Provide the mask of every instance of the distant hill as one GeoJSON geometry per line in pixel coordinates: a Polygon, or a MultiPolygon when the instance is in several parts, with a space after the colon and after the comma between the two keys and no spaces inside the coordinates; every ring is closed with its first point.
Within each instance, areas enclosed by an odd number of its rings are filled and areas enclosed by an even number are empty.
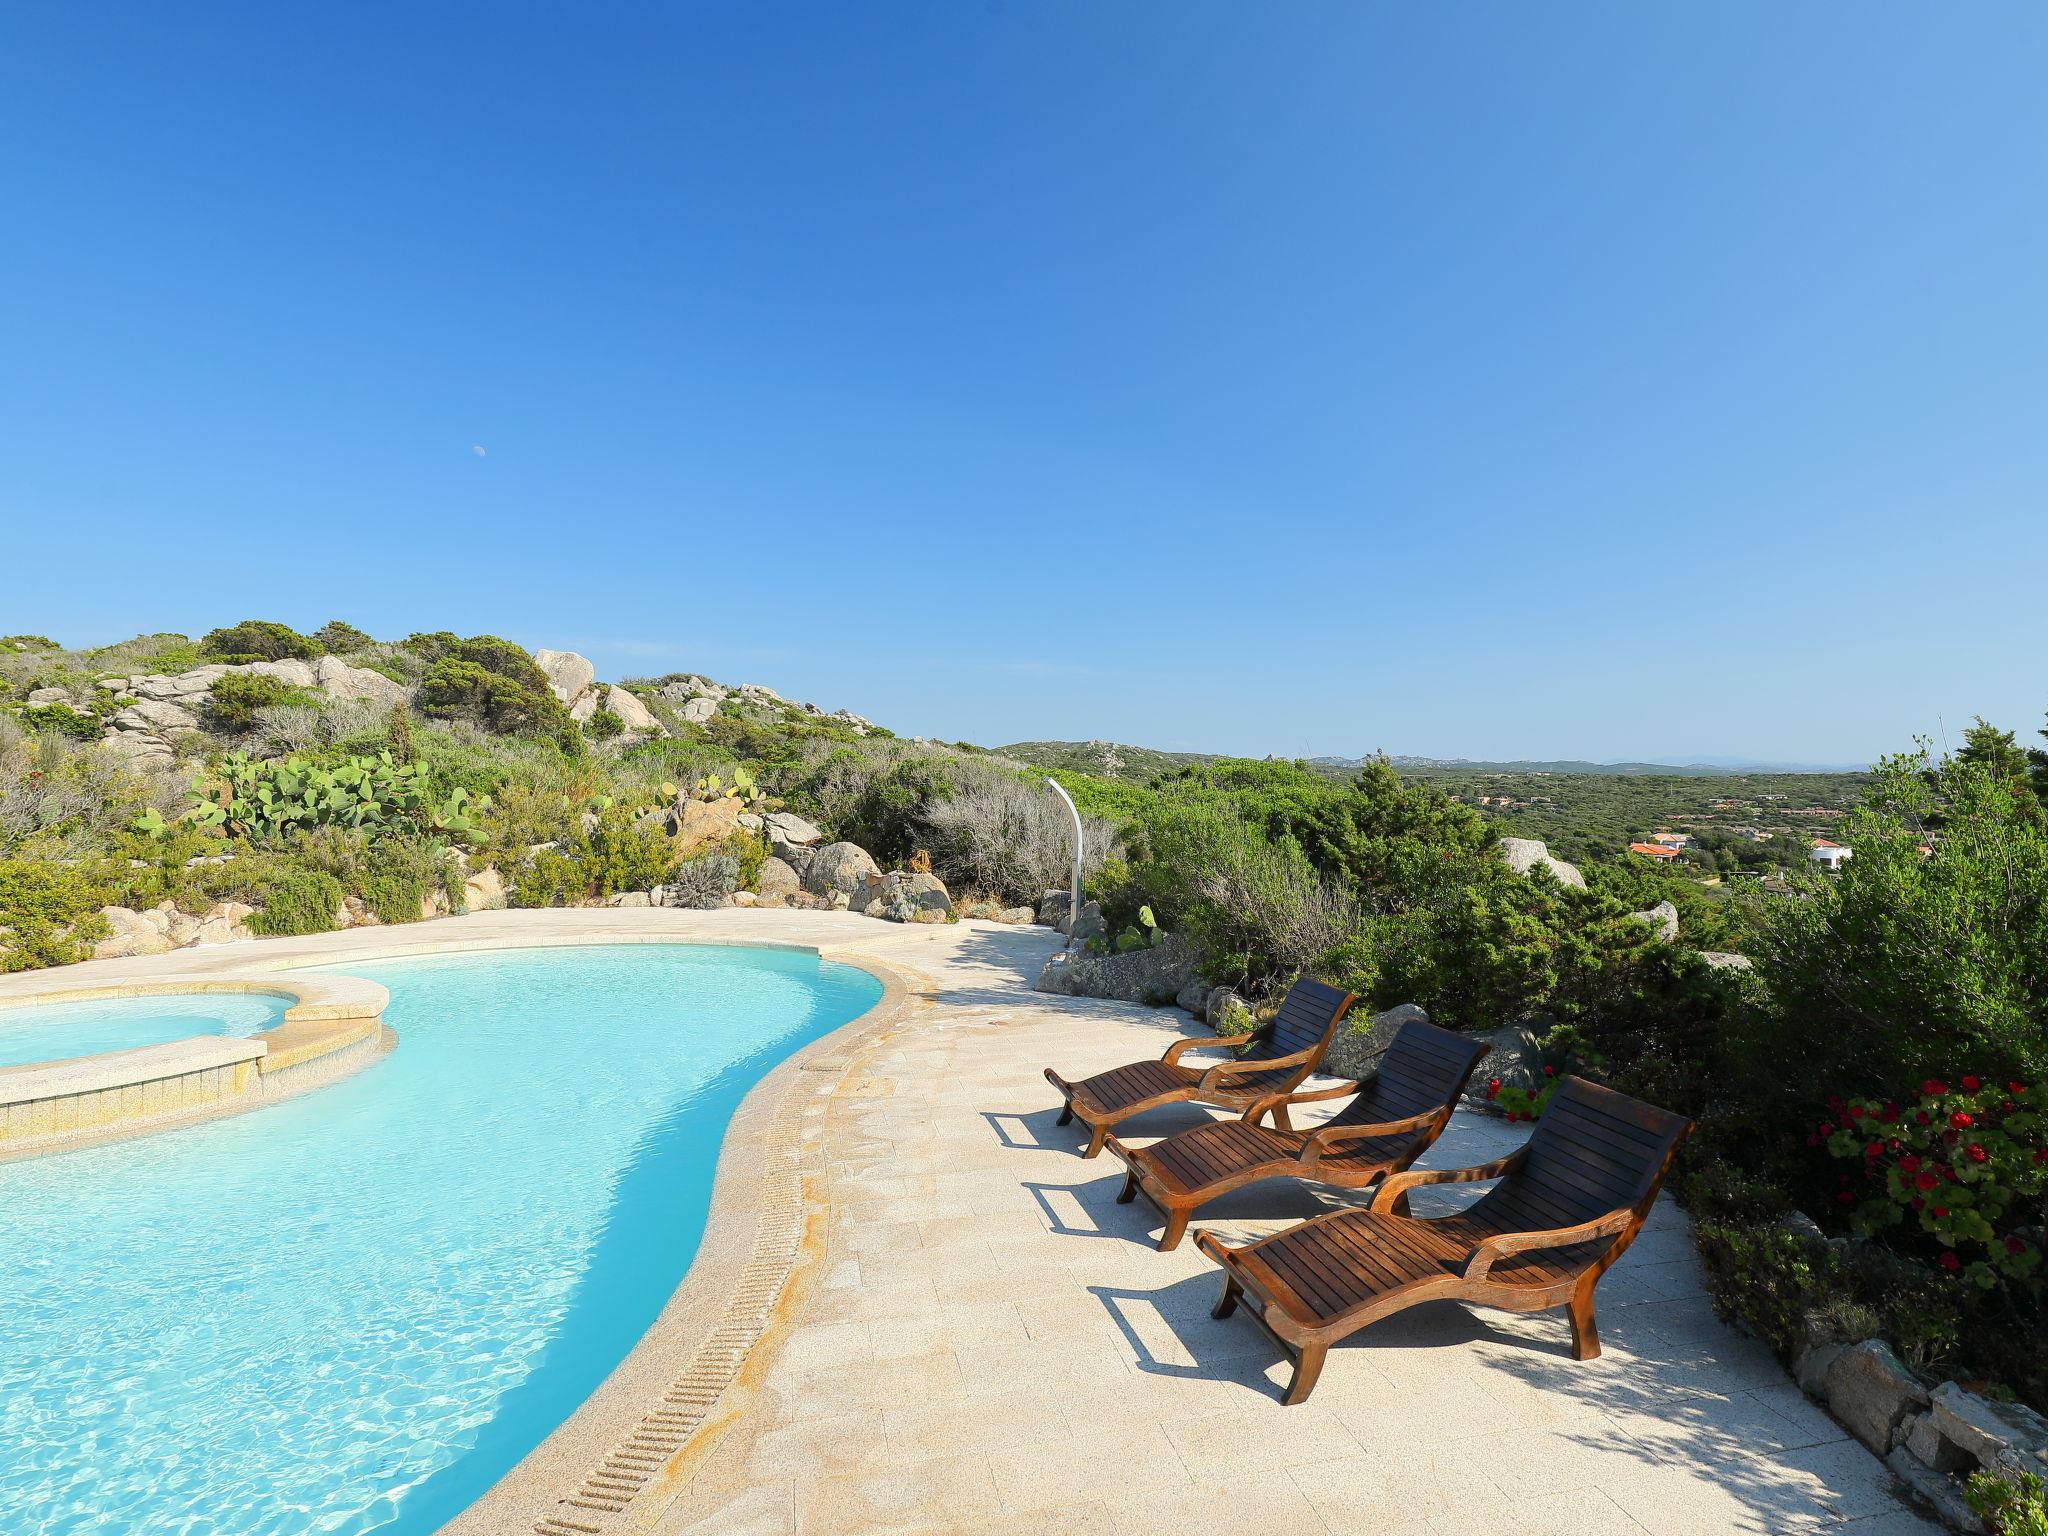
{"type": "Polygon", "coordinates": [[[1217,760],[1218,754],[1174,753],[1100,740],[1081,742],[1059,741],[1033,741],[1016,743],[994,749],[998,754],[1038,767],[1144,783],[1160,773],[1217,760]]]}
{"type": "MultiPolygon", "coordinates": [[[[1582,760],[1478,760],[1395,754],[1387,759],[1398,770],[1427,776],[1438,773],[1463,775],[1493,773],[1720,778],[1743,774],[1833,774],[1862,772],[1865,765],[1816,765],[1729,759],[1674,764],[1651,762],[1597,762],[1582,760]]],[[[1085,742],[1053,741],[1022,742],[995,749],[1001,754],[1033,765],[1140,782],[1175,768],[1214,761],[1231,754],[1168,752],[1126,744],[1098,740],[1085,742]]],[[[1304,765],[1323,775],[1338,777],[1354,772],[1372,759],[1329,755],[1301,759],[1304,765]]]]}

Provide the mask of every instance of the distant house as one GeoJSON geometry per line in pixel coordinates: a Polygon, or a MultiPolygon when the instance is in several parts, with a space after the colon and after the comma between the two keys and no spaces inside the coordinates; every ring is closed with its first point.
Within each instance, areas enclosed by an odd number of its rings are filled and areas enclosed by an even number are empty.
{"type": "Polygon", "coordinates": [[[1636,842],[1629,845],[1631,852],[1656,859],[1667,861],[1674,860],[1680,857],[1681,849],[1657,842],[1636,842]]]}
{"type": "Polygon", "coordinates": [[[1661,832],[1652,836],[1651,841],[1661,846],[1677,849],[1683,849],[1690,846],[1693,840],[1689,834],[1661,832]]]}
{"type": "Polygon", "coordinates": [[[1823,838],[1812,840],[1810,859],[1832,873],[1838,872],[1842,864],[1853,856],[1853,849],[1823,838]]]}

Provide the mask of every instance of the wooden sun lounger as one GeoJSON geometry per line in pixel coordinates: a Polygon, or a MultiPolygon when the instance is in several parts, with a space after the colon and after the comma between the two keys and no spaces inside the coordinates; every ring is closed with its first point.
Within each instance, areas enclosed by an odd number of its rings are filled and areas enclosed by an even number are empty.
{"type": "Polygon", "coordinates": [[[1212,1315],[1228,1318],[1241,1301],[1296,1364],[1285,1403],[1307,1400],[1332,1343],[1391,1314],[1424,1301],[1454,1299],[1514,1311],[1568,1308],[1575,1359],[1593,1359],[1601,1351],[1594,1319],[1594,1286],[1636,1237],[1679,1146],[1692,1127],[1687,1119],[1574,1077],[1565,1080],[1522,1149],[1496,1162],[1463,1170],[1401,1172],[1384,1179],[1369,1209],[1326,1214],[1259,1241],[1232,1248],[1204,1230],[1195,1242],[1224,1269],[1224,1288],[1212,1315]],[[1455,1215],[1416,1220],[1407,1214],[1408,1191],[1425,1184],[1497,1180],[1481,1200],[1455,1215]]]}
{"type": "Polygon", "coordinates": [[[1159,1060],[1134,1063],[1070,1083],[1048,1067],[1044,1074],[1066,1102],[1058,1123],[1064,1125],[1078,1116],[1091,1130],[1084,1158],[1098,1155],[1115,1125],[1137,1114],[1173,1102],[1189,1100],[1241,1110],[1259,1100],[1291,1091],[1320,1064],[1336,1028],[1356,1000],[1353,994],[1304,978],[1291,987],[1274,1020],[1252,1033],[1237,1036],[1183,1039],[1171,1046],[1159,1060]],[[1206,1068],[1180,1065],[1179,1058],[1189,1050],[1248,1045],[1239,1058],[1206,1068]]]}
{"type": "Polygon", "coordinates": [[[1261,1180],[1285,1176],[1341,1188],[1363,1188],[1411,1163],[1439,1137],[1477,1063],[1490,1050],[1487,1042],[1412,1020],[1399,1029],[1369,1082],[1348,1082],[1316,1092],[1269,1096],[1254,1103],[1241,1118],[1190,1128],[1144,1148],[1127,1148],[1112,1134],[1106,1146],[1129,1166],[1120,1204],[1142,1193],[1166,1217],[1159,1250],[1176,1248],[1195,1209],[1220,1195],[1261,1180]],[[1312,1131],[1295,1131],[1287,1123],[1289,1106],[1348,1096],[1352,1103],[1312,1131]],[[1258,1123],[1270,1112],[1276,1124],[1269,1128],[1258,1123]]]}

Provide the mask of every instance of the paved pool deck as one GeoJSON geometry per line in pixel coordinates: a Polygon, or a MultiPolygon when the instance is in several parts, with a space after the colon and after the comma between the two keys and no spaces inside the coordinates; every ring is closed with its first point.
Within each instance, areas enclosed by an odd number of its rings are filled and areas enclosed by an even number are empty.
{"type": "MultiPolygon", "coordinates": [[[[1882,1536],[1940,1530],[1898,1502],[1887,1469],[1798,1391],[1766,1349],[1714,1319],[1682,1214],[1666,1199],[1598,1291],[1603,1358],[1571,1361],[1564,1314],[1509,1315],[1438,1303],[1389,1320],[1333,1351],[1310,1403],[1283,1408],[1284,1362],[1252,1322],[1210,1318],[1218,1272],[1192,1246],[1156,1253],[1157,1219],[1142,1202],[1119,1207],[1120,1163],[1083,1160],[1040,1069],[1083,1074],[1157,1052],[1194,1027],[1183,1013],[1034,995],[1028,984],[1057,941],[1048,932],[968,925],[851,938],[911,980],[919,1000],[904,1024],[856,1052],[825,1111],[824,1247],[793,1281],[782,1328],[763,1342],[696,1450],[677,1501],[632,1526],[662,1532],[789,1533],[1100,1532],[1120,1536],[1226,1529],[1412,1536],[1512,1531],[1519,1536],[1667,1536],[1832,1530],[1882,1536]]],[[[1328,1208],[1308,1191],[1272,1183],[1231,1195],[1196,1220],[1239,1240],[1328,1208]]],[[[1521,1136],[1496,1118],[1460,1114],[1424,1165],[1457,1167],[1497,1157],[1521,1136]]],[[[1132,1126],[1139,1141],[1209,1117],[1210,1111],[1173,1107],[1132,1126]]],[[[1470,1186],[1431,1199],[1475,1197],[1470,1186]]]]}
{"type": "MultiPolygon", "coordinates": [[[[1897,1502],[1888,1471],[1795,1388],[1765,1349],[1712,1317],[1682,1214],[1666,1200],[1598,1290],[1602,1359],[1573,1363],[1563,1314],[1508,1315],[1443,1303],[1400,1314],[1334,1349],[1310,1403],[1283,1408],[1284,1362],[1246,1318],[1210,1319],[1218,1275],[1191,1243],[1159,1255],[1150,1207],[1115,1205],[1122,1165],[1082,1159],[1040,1069],[1080,1075],[1151,1054],[1196,1027],[1180,1012],[1039,996],[1028,985],[1059,940],[1048,931],[977,923],[912,927],[830,912],[618,910],[486,913],[416,925],[232,945],[0,979],[0,995],[66,982],[261,974],[275,967],[506,944],[660,941],[800,944],[876,970],[889,986],[883,1006],[779,1067],[748,1096],[721,1156],[712,1223],[692,1273],[648,1336],[592,1400],[449,1531],[911,1536],[959,1532],[1140,1533],[1227,1529],[1390,1536],[1511,1531],[1521,1536],[1835,1531],[1891,1536],[1939,1530],[1897,1502]],[[601,1458],[626,1454],[650,1469],[607,1510],[573,1503],[601,1458]],[[742,1343],[721,1343],[721,1308],[752,1309],[742,1343]],[[786,1254],[762,1258],[784,1225],[786,1254]]],[[[1315,1193],[1277,1182],[1237,1192],[1196,1219],[1234,1240],[1326,1209],[1315,1193]]],[[[1460,1114],[1423,1166],[1456,1167],[1496,1157],[1520,1138],[1497,1118],[1460,1114]]],[[[1177,1106],[1130,1125],[1139,1143],[1212,1114],[1177,1106]]],[[[1417,1194],[1415,1208],[1476,1195],[1470,1187],[1417,1194]]]]}

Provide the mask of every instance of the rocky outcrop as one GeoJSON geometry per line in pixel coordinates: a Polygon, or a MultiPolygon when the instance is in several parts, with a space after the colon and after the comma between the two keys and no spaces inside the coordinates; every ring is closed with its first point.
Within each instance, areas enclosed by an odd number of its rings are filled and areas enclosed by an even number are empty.
{"type": "Polygon", "coordinates": [[[174,903],[168,900],[145,912],[110,906],[100,911],[112,932],[95,946],[93,959],[112,958],[166,953],[173,949],[230,943],[255,937],[247,922],[257,909],[235,901],[219,903],[197,916],[180,911],[174,903]]]}
{"type": "Polygon", "coordinates": [[[1635,919],[1645,923],[1655,929],[1660,940],[1667,943],[1676,942],[1680,929],[1679,913],[1673,902],[1667,899],[1650,909],[1630,914],[1635,919]]]}
{"type": "Polygon", "coordinates": [[[1584,889],[1586,884],[1583,874],[1574,866],[1552,855],[1541,840],[1512,837],[1499,839],[1499,847],[1504,860],[1515,873],[1527,875],[1540,864],[1563,884],[1584,889]]]}
{"type": "Polygon", "coordinates": [[[811,850],[821,843],[823,835],[821,829],[803,818],[787,811],[773,811],[762,817],[763,828],[776,855],[788,859],[788,850],[795,849],[811,850]]]}
{"type": "Polygon", "coordinates": [[[1232,1034],[1248,1031],[1255,1023],[1248,1003],[1240,994],[1227,987],[1218,987],[1211,990],[1205,1004],[1205,1022],[1219,1034],[1232,1034]]]}
{"type": "Polygon", "coordinates": [[[578,653],[541,648],[531,653],[534,663],[546,677],[551,691],[564,706],[573,706],[580,697],[592,688],[595,677],[594,664],[578,653]]]}
{"type": "Polygon", "coordinates": [[[1371,1073],[1401,1027],[1408,1022],[1429,1023],[1427,1012],[1417,1004],[1403,1004],[1375,1015],[1366,1015],[1356,1009],[1336,1033],[1320,1070],[1325,1074],[1343,1078],[1360,1079],[1371,1073]]]}
{"type": "Polygon", "coordinates": [[[867,851],[850,842],[837,842],[819,849],[804,874],[804,887],[809,893],[829,899],[835,895],[845,896],[850,901],[853,895],[865,888],[866,878],[881,872],[867,851]]]}
{"type": "Polygon", "coordinates": [[[467,910],[473,911],[497,909],[507,905],[507,892],[503,877],[495,867],[485,866],[466,875],[462,882],[463,901],[467,910]]]}
{"type": "Polygon", "coordinates": [[[673,813],[678,855],[686,857],[713,843],[722,842],[740,832],[740,817],[745,813],[744,801],[730,796],[714,801],[699,801],[686,796],[678,801],[673,813]]]}
{"type": "Polygon", "coordinates": [[[1861,1443],[1882,1457],[1891,1450],[1894,1434],[1909,1415],[1929,1404],[1929,1393],[1883,1341],[1872,1339],[1846,1350],[1830,1364],[1825,1377],[1826,1392],[1832,1411],[1861,1443]]]}
{"type": "Polygon", "coordinates": [[[1487,1081],[1497,1078],[1505,1086],[1534,1091],[1543,1077],[1541,1047],[1534,1032],[1517,1023],[1494,1031],[1485,1036],[1491,1049],[1468,1084],[1464,1101],[1469,1105],[1487,1103],[1484,1090],[1487,1081]]]}
{"type": "Polygon", "coordinates": [[[1053,927],[1063,932],[1067,929],[1071,913],[1071,892],[1064,889],[1045,891],[1040,900],[1037,920],[1041,925],[1053,927]]]}
{"type": "Polygon", "coordinates": [[[1176,934],[1161,943],[1119,954],[1097,955],[1060,951],[1049,960],[1033,984],[1036,991],[1060,995],[1094,997],[1155,1006],[1169,1006],[1195,976],[1195,957],[1192,948],[1176,934]]]}
{"type": "Polygon", "coordinates": [[[409,701],[410,691],[406,686],[371,669],[354,667],[338,658],[330,656],[321,658],[313,666],[314,685],[336,698],[368,700],[384,706],[402,705],[409,701]]]}
{"type": "Polygon", "coordinates": [[[296,659],[238,664],[210,664],[174,674],[151,674],[101,679],[96,685],[108,695],[106,703],[115,706],[103,721],[103,743],[142,767],[166,765],[173,759],[181,742],[194,738],[201,728],[200,714],[220,679],[235,674],[269,677],[294,688],[324,692],[335,699],[368,700],[385,705],[403,704],[410,699],[410,689],[370,669],[355,667],[336,657],[323,657],[314,662],[296,659]]]}
{"type": "Polygon", "coordinates": [[[780,857],[770,857],[762,865],[755,881],[755,891],[762,898],[787,898],[802,889],[802,882],[794,868],[780,857]]]}
{"type": "Polygon", "coordinates": [[[620,719],[629,734],[649,735],[658,733],[661,728],[656,718],[640,699],[623,688],[613,684],[604,694],[604,708],[620,719]]]}
{"type": "Polygon", "coordinates": [[[869,916],[898,921],[929,923],[948,921],[953,915],[952,903],[944,883],[932,873],[895,873],[865,876],[859,889],[849,894],[849,909],[869,916]]]}
{"type": "Polygon", "coordinates": [[[1748,956],[1733,952],[1699,951],[1700,960],[1715,969],[1741,971],[1752,971],[1755,965],[1748,956]]]}

